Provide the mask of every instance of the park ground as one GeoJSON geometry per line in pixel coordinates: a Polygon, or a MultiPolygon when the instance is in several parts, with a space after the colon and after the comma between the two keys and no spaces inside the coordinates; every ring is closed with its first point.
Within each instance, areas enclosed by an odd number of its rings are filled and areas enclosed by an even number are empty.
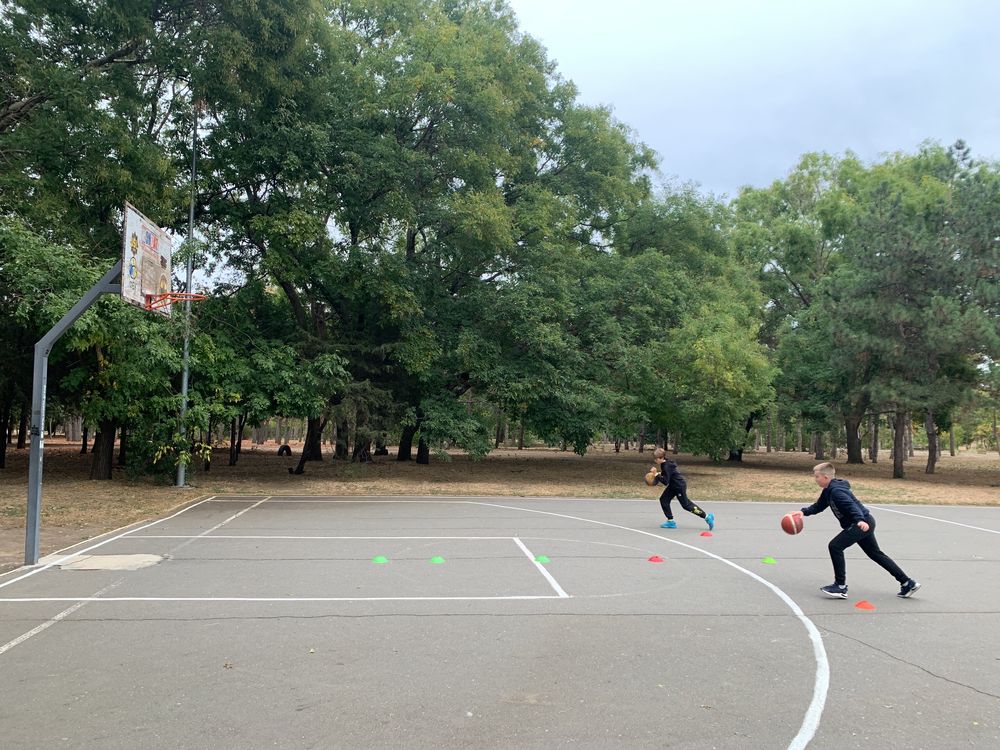
{"type": "MultiPolygon", "coordinates": [[[[612,446],[597,446],[584,456],[549,448],[501,449],[478,461],[463,455],[432,457],[430,465],[396,461],[393,453],[362,465],[327,458],[307,465],[304,475],[291,475],[287,469],[296,467],[299,446],[293,445],[293,457],[278,457],[276,444],[251,446],[247,440],[237,466],[228,466],[228,450],[217,450],[210,472],[200,468],[189,475],[190,489],[174,488],[167,477],[130,480],[117,467],[112,481],[92,481],[88,478],[91,456],[80,454],[77,446],[51,439],[45,449],[41,546],[43,555],[119,527],[157,517],[196,498],[218,494],[301,495],[408,495],[649,498],[651,515],[659,517],[658,489],[647,487],[641,478],[652,462],[651,450],[614,452],[612,446]]],[[[926,454],[919,452],[906,462],[906,479],[891,479],[892,464],[886,453],[877,464],[847,465],[843,454],[835,462],[840,476],[849,480],[860,498],[867,503],[1000,505],[1000,455],[963,450],[953,457],[945,453],[932,476],[925,473],[926,454]]],[[[810,475],[816,460],[812,454],[789,452],[746,452],[742,463],[722,462],[682,453],[674,457],[688,480],[690,498],[707,506],[714,500],[786,502],[792,509],[813,501],[819,492],[810,475]]],[[[0,471],[0,572],[23,562],[28,451],[9,449],[6,469],[0,471]]]]}

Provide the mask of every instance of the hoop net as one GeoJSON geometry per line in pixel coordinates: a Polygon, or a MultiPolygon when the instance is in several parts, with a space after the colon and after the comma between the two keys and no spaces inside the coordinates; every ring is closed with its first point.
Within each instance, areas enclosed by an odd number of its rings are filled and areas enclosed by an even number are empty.
{"type": "Polygon", "coordinates": [[[167,307],[175,303],[187,301],[203,301],[207,298],[205,294],[193,293],[169,292],[170,293],[148,294],[145,295],[145,310],[158,310],[167,307]]]}

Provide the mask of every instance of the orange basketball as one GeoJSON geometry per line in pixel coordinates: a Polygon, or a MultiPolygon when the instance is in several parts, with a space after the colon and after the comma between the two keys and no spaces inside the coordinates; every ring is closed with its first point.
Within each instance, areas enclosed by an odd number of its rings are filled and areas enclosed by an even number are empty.
{"type": "Polygon", "coordinates": [[[653,486],[657,475],[656,471],[650,470],[645,476],[645,481],[648,486],[653,486]]]}
{"type": "Polygon", "coordinates": [[[804,525],[803,516],[801,512],[793,512],[783,516],[781,520],[781,526],[782,530],[791,535],[797,534],[803,531],[804,525]]]}

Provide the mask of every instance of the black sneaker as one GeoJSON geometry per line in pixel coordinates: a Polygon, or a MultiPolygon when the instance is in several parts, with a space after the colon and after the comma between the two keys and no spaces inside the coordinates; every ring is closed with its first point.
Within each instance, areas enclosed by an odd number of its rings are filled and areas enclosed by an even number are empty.
{"type": "Polygon", "coordinates": [[[821,591],[828,596],[835,598],[847,599],[848,587],[845,585],[839,585],[835,583],[821,588],[821,591]]]}
{"type": "Polygon", "coordinates": [[[897,596],[901,598],[909,598],[920,588],[921,584],[912,579],[908,579],[902,586],[897,596]]]}

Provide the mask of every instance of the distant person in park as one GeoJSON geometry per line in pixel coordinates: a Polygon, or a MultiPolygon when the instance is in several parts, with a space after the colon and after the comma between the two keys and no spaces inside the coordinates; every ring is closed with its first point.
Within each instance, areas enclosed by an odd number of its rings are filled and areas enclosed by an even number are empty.
{"type": "Polygon", "coordinates": [[[835,468],[832,463],[826,462],[815,466],[813,470],[815,482],[822,488],[821,495],[813,505],[801,509],[802,514],[806,516],[817,514],[829,507],[840,523],[842,531],[830,541],[828,547],[834,570],[835,582],[820,589],[826,596],[847,599],[847,592],[844,550],[856,543],[868,557],[882,567],[900,583],[901,588],[897,596],[908,599],[920,587],[919,583],[911,578],[887,555],[881,550],[875,536],[875,520],[868,510],[852,492],[848,481],[835,478],[835,468]]]}
{"type": "Polygon", "coordinates": [[[679,471],[676,463],[667,457],[665,449],[657,447],[654,451],[654,461],[656,465],[651,469],[658,473],[654,479],[654,486],[661,483],[665,488],[659,499],[666,521],[661,524],[661,528],[678,528],[671,509],[671,502],[674,497],[678,498],[681,505],[684,509],[705,520],[710,530],[714,529],[715,517],[713,513],[706,513],[688,498],[686,493],[687,487],[685,478],[679,471]]]}

